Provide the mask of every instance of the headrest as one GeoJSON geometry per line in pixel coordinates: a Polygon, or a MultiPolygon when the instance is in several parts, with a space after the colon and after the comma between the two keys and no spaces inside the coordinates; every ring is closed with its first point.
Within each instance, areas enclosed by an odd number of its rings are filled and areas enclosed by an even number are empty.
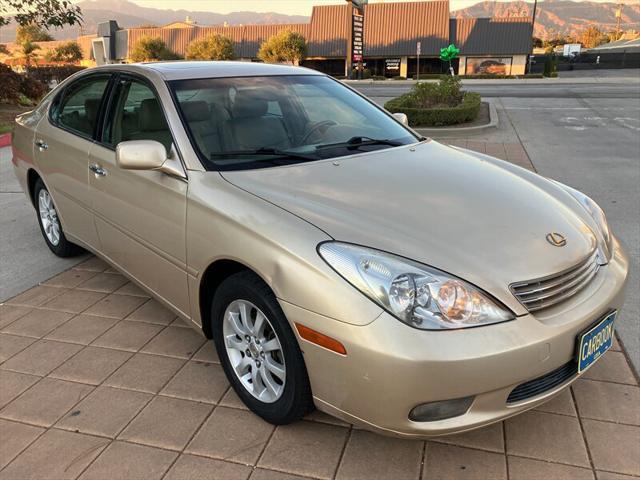
{"type": "Polygon", "coordinates": [[[163,112],[156,98],[152,98],[142,100],[139,113],[139,130],[144,131],[159,131],[168,129],[163,112]]]}
{"type": "Polygon", "coordinates": [[[183,113],[185,118],[188,123],[195,122],[206,121],[210,119],[209,107],[206,101],[188,101],[180,104],[183,113]]]}
{"type": "Polygon", "coordinates": [[[244,91],[239,91],[236,96],[233,108],[233,118],[251,118],[262,117],[268,111],[268,100],[262,95],[260,95],[256,92],[244,91]]]}
{"type": "Polygon", "coordinates": [[[100,98],[88,98],[84,100],[84,104],[87,120],[92,124],[94,124],[97,117],[98,111],[100,106],[101,100],[100,98]]]}

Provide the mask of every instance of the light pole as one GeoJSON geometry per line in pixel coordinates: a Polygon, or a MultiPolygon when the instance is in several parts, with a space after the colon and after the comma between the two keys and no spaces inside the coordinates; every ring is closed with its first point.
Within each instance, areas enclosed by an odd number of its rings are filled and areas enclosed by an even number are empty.
{"type": "Polygon", "coordinates": [[[531,52],[529,56],[528,68],[528,72],[526,73],[531,73],[532,62],[534,43],[534,29],[535,21],[537,6],[537,0],[534,0],[534,5],[532,17],[531,28],[531,37],[532,43],[531,52]]]}

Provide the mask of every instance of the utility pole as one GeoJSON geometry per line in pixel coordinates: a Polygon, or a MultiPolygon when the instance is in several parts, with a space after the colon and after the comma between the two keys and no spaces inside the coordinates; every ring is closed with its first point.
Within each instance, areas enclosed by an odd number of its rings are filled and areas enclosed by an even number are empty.
{"type": "Polygon", "coordinates": [[[532,47],[531,53],[529,56],[528,68],[528,72],[526,73],[531,73],[534,43],[533,38],[534,40],[534,32],[535,20],[537,8],[537,0],[534,0],[534,6],[532,15],[531,30],[532,47]]]}
{"type": "Polygon", "coordinates": [[[615,14],[616,18],[616,40],[620,39],[621,22],[622,10],[624,6],[625,5],[621,2],[620,2],[617,9],[615,14]]]}

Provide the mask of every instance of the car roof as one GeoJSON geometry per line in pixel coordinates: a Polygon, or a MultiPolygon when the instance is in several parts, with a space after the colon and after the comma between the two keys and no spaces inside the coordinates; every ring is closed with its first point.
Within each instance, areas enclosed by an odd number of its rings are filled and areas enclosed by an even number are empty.
{"type": "Polygon", "coordinates": [[[173,61],[169,62],[159,62],[124,64],[117,65],[113,64],[103,66],[99,68],[142,72],[150,70],[156,72],[166,80],[171,80],[252,76],[289,75],[325,75],[317,71],[305,68],[278,64],[269,64],[252,62],[230,61],[173,61]]]}

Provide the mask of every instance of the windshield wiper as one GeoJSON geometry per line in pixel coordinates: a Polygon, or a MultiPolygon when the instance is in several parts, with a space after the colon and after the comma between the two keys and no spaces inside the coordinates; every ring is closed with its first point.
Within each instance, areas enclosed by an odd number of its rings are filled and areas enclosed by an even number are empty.
{"type": "Polygon", "coordinates": [[[283,160],[288,159],[298,161],[318,160],[317,156],[290,151],[271,148],[263,148],[253,150],[244,150],[234,151],[214,152],[210,153],[211,159],[216,158],[230,156],[236,157],[237,156],[243,156],[260,155],[281,157],[283,160]]]}
{"type": "Polygon", "coordinates": [[[354,136],[345,142],[341,142],[316,146],[316,150],[332,148],[339,148],[356,149],[362,146],[377,145],[399,146],[404,144],[400,142],[388,139],[376,139],[364,136],[354,136]]]}

